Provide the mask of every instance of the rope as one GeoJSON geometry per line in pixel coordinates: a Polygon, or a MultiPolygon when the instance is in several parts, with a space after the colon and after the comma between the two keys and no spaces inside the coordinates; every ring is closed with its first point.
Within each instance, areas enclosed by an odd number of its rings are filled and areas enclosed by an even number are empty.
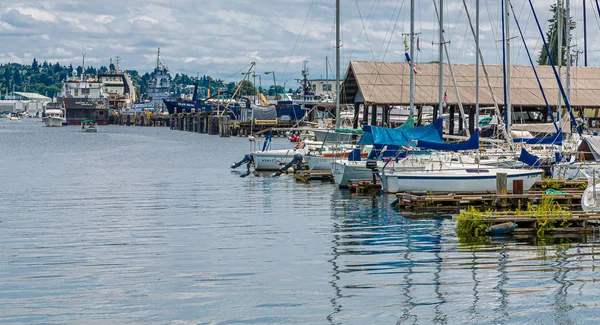
{"type": "Polygon", "coordinates": [[[533,70],[537,82],[548,111],[554,126],[558,133],[559,129],[557,125],[551,108],[549,104],[542,85],[540,80],[529,50],[528,46],[526,42],[519,22],[515,14],[514,8],[511,1],[509,1],[510,7],[513,14],[513,17],[519,32],[525,48],[528,58],[533,70]]]}
{"type": "MultiPolygon", "coordinates": [[[[577,126],[577,124],[573,112],[572,112],[569,100],[566,95],[560,78],[556,69],[553,58],[550,51],[547,43],[544,37],[544,35],[532,2],[532,0],[528,0],[539,31],[544,43],[545,48],[548,54],[549,59],[562,96],[562,97],[570,116],[572,125],[576,129],[579,136],[582,136],[581,130],[577,126]]],[[[599,0],[596,0],[597,5],[599,0]]]]}

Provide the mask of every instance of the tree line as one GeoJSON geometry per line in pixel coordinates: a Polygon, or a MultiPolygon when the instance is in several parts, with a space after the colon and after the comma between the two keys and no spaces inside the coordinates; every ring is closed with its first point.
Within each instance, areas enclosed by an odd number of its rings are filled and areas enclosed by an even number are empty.
{"type": "MultiPolygon", "coordinates": [[[[60,94],[63,82],[76,71],[77,75],[82,75],[83,66],[63,65],[44,61],[40,64],[35,57],[30,65],[15,63],[0,64],[0,96],[13,91],[32,92],[41,94],[52,98],[60,94]]],[[[175,98],[184,95],[190,95],[193,90],[192,85],[198,79],[200,97],[206,97],[210,86],[211,96],[221,91],[227,91],[233,93],[239,83],[231,82],[226,82],[220,79],[215,79],[205,75],[196,78],[183,73],[176,73],[174,77],[170,75],[171,92],[175,98]]],[[[134,85],[138,88],[138,92],[142,100],[147,93],[149,85],[153,75],[148,72],[141,74],[136,70],[125,70],[130,76],[134,85]]],[[[255,88],[253,84],[245,80],[241,84],[240,94],[244,96],[255,95],[257,91],[273,96],[276,90],[271,85],[270,89],[264,90],[259,87],[255,88]]],[[[85,73],[89,78],[115,70],[114,64],[99,67],[89,66],[85,67],[85,73]]],[[[283,91],[282,87],[277,87],[279,92],[283,91]]]]}

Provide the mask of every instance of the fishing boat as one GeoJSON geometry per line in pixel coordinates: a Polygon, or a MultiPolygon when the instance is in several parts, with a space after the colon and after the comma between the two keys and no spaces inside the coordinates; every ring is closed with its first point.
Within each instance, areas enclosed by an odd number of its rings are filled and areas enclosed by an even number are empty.
{"type": "Polygon", "coordinates": [[[82,128],[81,127],[82,132],[89,132],[93,133],[97,132],[97,130],[96,125],[97,125],[96,121],[92,120],[84,120],[81,122],[82,128]]]}
{"type": "Polygon", "coordinates": [[[46,108],[45,115],[43,119],[44,122],[47,127],[60,127],[66,124],[66,117],[65,110],[60,104],[56,104],[49,103],[46,108]]]}

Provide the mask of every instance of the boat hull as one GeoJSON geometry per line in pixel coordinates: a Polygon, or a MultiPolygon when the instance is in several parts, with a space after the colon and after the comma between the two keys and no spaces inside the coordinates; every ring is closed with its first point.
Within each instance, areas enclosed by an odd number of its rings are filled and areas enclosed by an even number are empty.
{"type": "Polygon", "coordinates": [[[543,171],[541,170],[527,170],[505,169],[497,168],[499,169],[475,169],[453,170],[409,172],[396,172],[382,175],[383,183],[383,190],[388,193],[405,192],[496,192],[496,173],[506,173],[508,182],[507,187],[507,192],[512,192],[514,180],[523,180],[523,190],[525,191],[531,188],[537,180],[541,180],[543,171]]]}
{"type": "Polygon", "coordinates": [[[346,188],[349,186],[349,182],[355,180],[371,180],[373,176],[373,171],[366,168],[366,161],[360,161],[356,162],[350,161],[336,160],[331,163],[331,169],[334,180],[337,185],[341,188],[346,188]]]}
{"type": "Polygon", "coordinates": [[[253,161],[255,171],[277,171],[286,164],[290,163],[294,157],[294,155],[299,154],[303,156],[306,155],[307,151],[303,149],[285,149],[283,150],[270,150],[262,152],[255,152],[251,154],[253,161]]]}
{"type": "Polygon", "coordinates": [[[52,117],[45,117],[44,120],[45,125],[48,127],[62,127],[65,122],[66,124],[66,120],[64,118],[52,117]]]}

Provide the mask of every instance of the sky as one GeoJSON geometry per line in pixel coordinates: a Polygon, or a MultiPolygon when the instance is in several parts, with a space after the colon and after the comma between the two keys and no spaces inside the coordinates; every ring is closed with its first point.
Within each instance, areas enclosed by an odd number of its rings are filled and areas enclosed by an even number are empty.
{"type": "MultiPolygon", "coordinates": [[[[335,78],[335,0],[255,0],[251,1],[229,0],[119,0],[86,1],[72,0],[0,0],[0,63],[12,62],[30,64],[34,57],[41,62],[81,65],[82,53],[86,53],[86,65],[108,65],[110,58],[120,57],[120,68],[149,72],[156,66],[157,47],[161,47],[161,61],[169,68],[171,74],[180,73],[205,75],[239,82],[253,61],[257,84],[269,85],[273,83],[273,75],[265,75],[264,71],[274,71],[278,85],[297,86],[296,79],[300,79],[303,62],[307,60],[311,78],[335,78]],[[330,64],[326,73],[326,60],[330,64]]],[[[343,76],[350,61],[404,61],[406,34],[410,32],[410,0],[341,0],[341,70],[343,76]]],[[[445,36],[452,63],[474,63],[475,43],[470,32],[462,0],[444,0],[444,22],[445,36]]],[[[436,61],[438,54],[438,22],[433,6],[434,0],[415,0],[415,27],[420,47],[416,57],[417,62],[436,61]]],[[[481,47],[486,64],[501,64],[501,1],[482,0],[480,15],[481,47]]],[[[583,1],[587,1],[588,65],[600,66],[600,25],[595,4],[592,0],[581,0],[571,5],[571,15],[577,26],[573,33],[573,51],[583,50],[583,1]]],[[[535,60],[543,44],[527,0],[512,0],[514,10],[535,60]]],[[[521,38],[513,38],[511,48],[511,63],[524,65],[529,63],[521,38]]],[[[550,17],[549,8],[555,1],[533,0],[544,34],[550,17]]],[[[474,21],[476,0],[465,0],[474,21]]],[[[509,23],[511,36],[519,36],[515,21],[509,23]]],[[[583,66],[583,54],[578,63],[583,66]]]]}

